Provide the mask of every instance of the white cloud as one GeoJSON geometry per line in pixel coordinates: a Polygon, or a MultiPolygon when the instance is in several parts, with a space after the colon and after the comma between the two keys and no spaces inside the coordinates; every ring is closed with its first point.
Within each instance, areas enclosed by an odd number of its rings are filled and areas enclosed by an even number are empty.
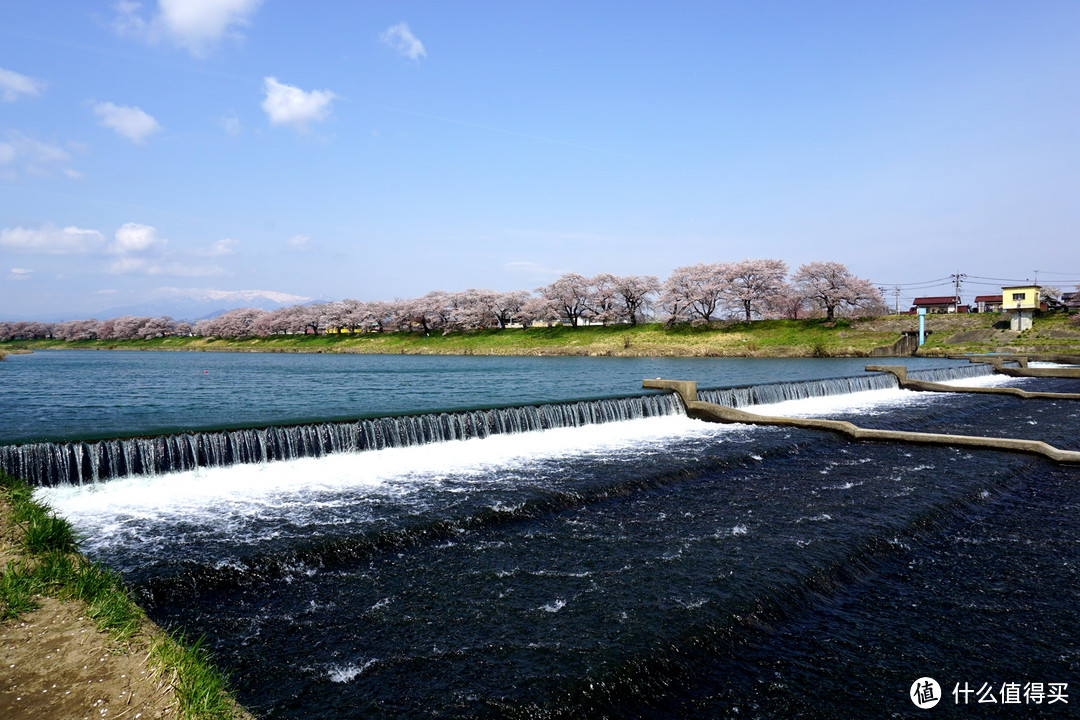
{"type": "Polygon", "coordinates": [[[161,131],[161,127],[155,119],[138,107],[118,106],[110,102],[104,102],[95,104],[94,112],[100,119],[100,124],[113,130],[137,144],[143,144],[148,136],[161,131]]]}
{"type": "Polygon", "coordinates": [[[217,265],[201,266],[191,266],[176,262],[160,263],[137,257],[123,257],[109,264],[106,270],[109,274],[118,275],[136,275],[159,276],[188,277],[204,277],[219,276],[228,274],[225,269],[217,265]]]}
{"type": "Polygon", "coordinates": [[[10,269],[10,279],[15,280],[25,280],[30,279],[30,276],[35,270],[18,267],[14,267],[10,269]]]}
{"type": "Polygon", "coordinates": [[[38,95],[44,87],[44,83],[35,79],[7,69],[0,68],[0,99],[9,102],[14,102],[22,95],[38,95]]]}
{"type": "Polygon", "coordinates": [[[83,229],[72,226],[60,229],[47,225],[37,229],[17,227],[0,230],[0,246],[16,252],[53,255],[85,254],[97,248],[104,241],[104,236],[96,230],[83,229]]]}
{"type": "Polygon", "coordinates": [[[310,237],[302,235],[293,235],[286,242],[288,248],[292,250],[301,251],[312,250],[312,241],[310,237]]]}
{"type": "Polygon", "coordinates": [[[301,131],[305,130],[308,122],[325,120],[331,110],[330,104],[336,96],[328,90],[306,92],[297,87],[281,84],[273,77],[265,77],[264,83],[265,98],[261,106],[273,123],[291,125],[301,131]]]}
{"type": "Polygon", "coordinates": [[[380,35],[380,42],[394,49],[400,54],[417,62],[422,57],[426,57],[426,51],[423,45],[412,33],[406,22],[401,22],[392,26],[380,35]]]}
{"type": "Polygon", "coordinates": [[[235,112],[230,111],[229,114],[219,118],[218,123],[229,135],[235,136],[239,134],[241,130],[241,123],[239,118],[235,112]]]}
{"type": "Polygon", "coordinates": [[[55,169],[74,179],[78,179],[82,175],[66,165],[71,158],[69,153],[59,146],[39,141],[17,131],[9,130],[4,135],[4,140],[0,142],[0,170],[7,168],[7,175],[13,180],[17,179],[20,172],[29,175],[50,177],[55,169]]]}
{"type": "Polygon", "coordinates": [[[203,57],[226,35],[238,38],[243,37],[239,30],[249,25],[262,0],[158,0],[158,9],[148,20],[143,17],[141,3],[123,0],[114,5],[117,14],[113,26],[120,35],[137,37],[147,42],[156,43],[164,36],[197,57],[203,57]]]}
{"type": "Polygon", "coordinates": [[[159,16],[176,41],[195,55],[200,56],[228,32],[239,34],[237,28],[248,26],[262,0],[159,0],[159,16]]]}
{"type": "Polygon", "coordinates": [[[123,255],[131,253],[137,253],[158,248],[162,248],[168,243],[167,239],[158,237],[156,227],[135,223],[126,223],[117,230],[114,237],[114,242],[110,244],[108,249],[110,253],[123,255]]]}
{"type": "Polygon", "coordinates": [[[111,274],[160,274],[160,270],[155,271],[156,266],[152,263],[144,258],[132,257],[123,257],[109,264],[106,271],[111,274]]]}
{"type": "Polygon", "coordinates": [[[236,247],[240,244],[237,240],[230,238],[224,238],[214,243],[208,247],[196,249],[192,252],[197,256],[204,257],[217,257],[236,254],[236,247]]]}
{"type": "Polygon", "coordinates": [[[141,3],[128,0],[121,0],[115,3],[113,7],[117,14],[113,22],[113,27],[120,36],[135,36],[149,39],[150,29],[149,24],[140,16],[141,3]]]}
{"type": "Polygon", "coordinates": [[[178,263],[171,263],[163,268],[162,274],[177,277],[210,277],[228,275],[231,274],[223,268],[217,265],[211,265],[191,266],[178,263]]]}

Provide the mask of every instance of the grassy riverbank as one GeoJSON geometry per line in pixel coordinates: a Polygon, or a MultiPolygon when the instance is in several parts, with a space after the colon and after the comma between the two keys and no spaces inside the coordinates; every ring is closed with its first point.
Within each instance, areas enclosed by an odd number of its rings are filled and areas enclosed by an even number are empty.
{"type": "Polygon", "coordinates": [[[191,645],[168,635],[146,618],[117,574],[87,560],[77,549],[77,539],[70,524],[33,499],[30,486],[0,472],[0,645],[4,658],[4,681],[0,687],[0,716],[10,718],[107,716],[160,717],[169,715],[192,720],[244,720],[252,717],[227,694],[225,682],[199,643],[191,645]]]}
{"type": "MultiPolygon", "coordinates": [[[[636,326],[531,328],[423,334],[417,333],[385,333],[294,335],[233,339],[173,337],[144,340],[99,340],[68,342],[56,340],[11,341],[0,346],[0,350],[61,348],[200,351],[295,352],[406,354],[644,356],[794,357],[864,357],[876,352],[884,355],[907,332],[917,330],[917,318],[909,315],[830,322],[819,320],[767,320],[748,323],[715,323],[709,326],[646,324],[636,326]]],[[[1044,314],[1037,317],[1033,329],[1024,333],[1009,332],[1007,315],[987,314],[966,315],[932,315],[927,317],[928,340],[919,355],[946,355],[973,352],[1080,352],[1080,327],[1061,314],[1044,314]]]]}

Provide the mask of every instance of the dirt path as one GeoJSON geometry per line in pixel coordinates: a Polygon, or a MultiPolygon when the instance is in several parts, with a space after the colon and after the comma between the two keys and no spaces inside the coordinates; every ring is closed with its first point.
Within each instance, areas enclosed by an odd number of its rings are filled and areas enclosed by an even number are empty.
{"type": "Polygon", "coordinates": [[[126,648],[119,648],[85,616],[83,603],[39,597],[40,609],[0,624],[0,717],[6,720],[64,720],[117,718],[142,719],[175,717],[174,695],[170,685],[154,677],[149,665],[147,643],[138,641],[126,648]]]}

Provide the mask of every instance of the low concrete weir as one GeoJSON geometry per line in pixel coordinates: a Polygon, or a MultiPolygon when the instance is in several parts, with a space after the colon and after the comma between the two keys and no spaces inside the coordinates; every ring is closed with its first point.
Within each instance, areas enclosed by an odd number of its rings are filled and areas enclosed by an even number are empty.
{"type": "Polygon", "coordinates": [[[1080,367],[1031,368],[1028,364],[1030,360],[1061,363],[1069,365],[1080,363],[1080,357],[1067,355],[1030,356],[1022,355],[1005,355],[1001,356],[966,356],[971,363],[984,363],[993,366],[995,372],[1012,377],[1047,378],[1080,378],[1080,367]],[[1016,363],[1019,367],[1005,366],[1006,362],[1016,363]]]}
{"type": "Polygon", "coordinates": [[[685,404],[688,416],[709,422],[783,426],[824,430],[845,435],[854,439],[863,440],[960,447],[971,447],[1039,455],[1059,463],[1080,464],[1080,451],[1063,450],[1041,441],[1019,439],[927,433],[862,428],[846,421],[761,415],[721,405],[697,401],[696,382],[656,379],[643,381],[643,388],[671,390],[679,394],[685,404]]]}
{"type": "Polygon", "coordinates": [[[0,445],[0,469],[38,486],[91,483],[123,477],[312,457],[322,457],[333,453],[358,452],[519,433],[563,427],[574,427],[683,413],[679,401],[668,395],[645,395],[636,397],[608,398],[536,405],[371,418],[348,421],[231,430],[205,431],[148,437],[61,443],[42,442],[19,445],[0,445]]]}
{"type": "MultiPolygon", "coordinates": [[[[1029,391],[1018,388],[1006,387],[971,387],[955,386],[907,378],[907,368],[902,366],[868,365],[864,369],[869,372],[885,372],[894,375],[897,379],[901,388],[916,391],[1008,395],[1028,399],[1080,400],[1080,393],[1064,393],[1029,391]]],[[[1005,368],[1011,370],[1016,368],[1005,368]]]]}

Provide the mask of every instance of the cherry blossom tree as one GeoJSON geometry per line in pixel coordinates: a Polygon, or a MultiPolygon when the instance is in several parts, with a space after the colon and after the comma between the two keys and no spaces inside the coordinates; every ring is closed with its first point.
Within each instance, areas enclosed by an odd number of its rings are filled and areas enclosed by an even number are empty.
{"type": "Polygon", "coordinates": [[[312,322],[319,323],[319,310],[312,311],[311,306],[303,305],[295,305],[270,311],[257,317],[251,327],[251,335],[266,336],[274,334],[305,334],[312,322]]]}
{"type": "Polygon", "coordinates": [[[561,311],[557,302],[544,296],[531,296],[523,304],[519,316],[523,325],[542,324],[550,327],[560,322],[561,316],[561,311]]]}
{"type": "Polygon", "coordinates": [[[270,313],[260,309],[244,308],[230,310],[215,317],[198,321],[195,325],[194,333],[203,337],[226,337],[230,338],[247,337],[268,334],[259,328],[260,320],[270,313]]]}
{"type": "Polygon", "coordinates": [[[589,281],[581,275],[576,273],[567,273],[549,285],[536,289],[541,297],[549,301],[559,308],[560,318],[566,318],[573,327],[577,327],[579,323],[589,312],[590,286],[589,281]]]}
{"type": "Polygon", "coordinates": [[[36,322],[17,321],[17,322],[6,323],[0,324],[0,340],[29,339],[48,339],[54,337],[55,326],[51,324],[36,322]]]}
{"type": "Polygon", "coordinates": [[[441,291],[432,291],[421,297],[408,300],[404,302],[402,319],[409,326],[418,326],[426,334],[443,327],[447,324],[450,317],[450,298],[447,292],[441,291]]]}
{"type": "Polygon", "coordinates": [[[782,293],[786,286],[785,278],[788,272],[787,264],[783,260],[763,259],[746,259],[742,261],[723,264],[724,302],[727,309],[742,314],[746,322],[750,322],[755,315],[760,317],[767,313],[770,303],[782,293]]]}
{"type": "Polygon", "coordinates": [[[652,298],[660,293],[661,284],[656,276],[624,276],[615,278],[615,292],[623,308],[623,317],[629,320],[631,325],[635,326],[650,309],[652,298]]]}
{"type": "Polygon", "coordinates": [[[252,325],[252,333],[257,336],[267,336],[277,334],[290,334],[304,331],[298,317],[298,306],[289,306],[269,311],[258,318],[252,325]]]}
{"type": "Polygon", "coordinates": [[[885,305],[877,288],[868,280],[852,275],[845,265],[835,262],[812,262],[801,265],[793,277],[794,285],[808,302],[824,310],[828,321],[834,320],[837,312],[862,307],[875,307],[885,305]]]}
{"type": "Polygon", "coordinates": [[[107,337],[110,339],[134,339],[140,336],[140,332],[145,325],[154,319],[148,316],[134,316],[129,315],[116,318],[112,321],[111,331],[107,337]]]}
{"type": "Polygon", "coordinates": [[[589,285],[588,304],[590,318],[598,321],[605,325],[621,320],[623,316],[623,307],[617,292],[617,279],[613,274],[603,273],[595,276],[588,281],[589,285]]]}
{"type": "Polygon", "coordinates": [[[335,317],[339,327],[343,328],[348,330],[350,334],[355,334],[357,329],[363,328],[369,317],[370,311],[367,305],[359,300],[355,299],[346,299],[338,304],[337,314],[335,317]]]}
{"type": "Polygon", "coordinates": [[[489,310],[500,328],[505,328],[512,323],[520,321],[523,309],[529,298],[529,292],[520,291],[499,292],[493,293],[489,300],[489,310]]]}
{"type": "Polygon", "coordinates": [[[303,323],[303,332],[306,334],[309,329],[312,334],[318,335],[321,327],[324,327],[327,315],[330,310],[329,303],[319,303],[299,306],[300,310],[299,315],[303,323]]]}
{"type": "Polygon", "coordinates": [[[392,329],[402,315],[403,301],[398,300],[390,301],[381,301],[366,302],[366,312],[364,324],[367,329],[372,329],[378,332],[384,332],[392,329]]]}
{"type": "MultiPolygon", "coordinates": [[[[63,322],[56,326],[55,332],[55,336],[66,341],[74,341],[96,339],[98,336],[98,331],[100,324],[96,319],[63,322]]],[[[0,339],[3,339],[1,334],[0,339]]]]}
{"type": "Polygon", "coordinates": [[[673,321],[698,319],[703,322],[710,322],[720,306],[724,291],[724,268],[721,264],[701,262],[691,266],[676,267],[664,284],[660,302],[673,321]]]}
{"type": "Polygon", "coordinates": [[[784,289],[769,301],[769,314],[774,317],[789,319],[799,319],[805,311],[806,299],[792,284],[785,284],[784,289]]]}
{"type": "Polygon", "coordinates": [[[464,291],[447,294],[446,313],[443,334],[454,330],[468,330],[486,327],[496,323],[489,310],[492,291],[472,288],[464,291]]]}
{"type": "Polygon", "coordinates": [[[175,323],[171,317],[167,316],[159,317],[151,318],[140,327],[136,333],[136,337],[144,339],[163,337],[170,335],[175,331],[175,323]]]}

